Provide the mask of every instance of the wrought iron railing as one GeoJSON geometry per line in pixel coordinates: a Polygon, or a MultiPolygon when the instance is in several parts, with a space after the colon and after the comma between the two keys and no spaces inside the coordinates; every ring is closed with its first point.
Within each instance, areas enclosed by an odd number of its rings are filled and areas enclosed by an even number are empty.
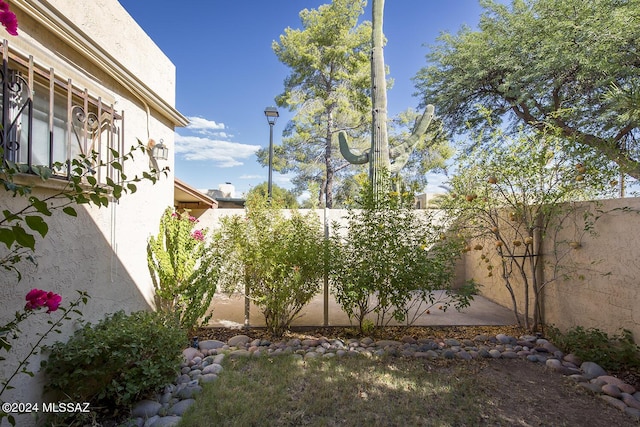
{"type": "MultiPolygon", "coordinates": [[[[21,168],[32,174],[34,166],[48,166],[58,178],[70,178],[72,174],[71,161],[80,156],[95,157],[95,162],[109,163],[113,158],[113,150],[122,154],[124,116],[123,112],[116,112],[112,105],[105,105],[100,97],[92,96],[87,89],[79,89],[68,77],[65,81],[51,68],[47,69],[35,61],[33,56],[22,55],[10,49],[6,39],[0,47],[2,66],[0,70],[1,98],[1,114],[0,147],[2,151],[2,158],[27,167],[21,168]]],[[[96,168],[97,182],[105,182],[107,178],[117,181],[119,172],[112,168],[96,168]]]]}

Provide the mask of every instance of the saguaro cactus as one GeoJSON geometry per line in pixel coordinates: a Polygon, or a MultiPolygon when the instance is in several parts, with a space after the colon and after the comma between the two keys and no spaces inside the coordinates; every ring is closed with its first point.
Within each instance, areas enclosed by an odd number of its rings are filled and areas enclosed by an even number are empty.
{"type": "Polygon", "coordinates": [[[352,152],[349,146],[346,133],[342,130],[338,135],[341,154],[348,161],[353,164],[362,164],[369,163],[369,177],[376,195],[380,189],[380,172],[385,169],[392,174],[397,173],[406,163],[421,135],[425,133],[432,119],[434,112],[434,105],[428,105],[424,113],[417,122],[415,127],[409,138],[397,147],[389,148],[387,128],[387,100],[384,58],[383,53],[383,20],[384,0],[372,0],[372,52],[371,56],[372,108],[372,119],[371,148],[361,153],[352,152]]]}

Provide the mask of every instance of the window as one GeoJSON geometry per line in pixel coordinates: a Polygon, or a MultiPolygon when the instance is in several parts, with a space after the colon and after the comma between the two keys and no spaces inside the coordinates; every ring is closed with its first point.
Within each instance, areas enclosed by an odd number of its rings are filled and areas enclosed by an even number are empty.
{"type": "MultiPolygon", "coordinates": [[[[51,168],[57,177],[68,178],[71,172],[69,167],[71,160],[83,154],[90,157],[94,151],[100,161],[107,162],[112,159],[110,148],[122,153],[123,141],[123,114],[116,112],[112,106],[103,104],[101,98],[91,96],[86,89],[82,90],[73,85],[71,79],[63,80],[52,70],[37,66],[32,56],[25,58],[9,50],[6,40],[1,46],[2,59],[0,100],[2,107],[2,129],[0,133],[0,145],[5,159],[31,167],[45,165],[51,168]]],[[[109,168],[105,172],[101,168],[96,171],[98,182],[105,182],[106,177],[117,180],[117,171],[109,168]]]]}

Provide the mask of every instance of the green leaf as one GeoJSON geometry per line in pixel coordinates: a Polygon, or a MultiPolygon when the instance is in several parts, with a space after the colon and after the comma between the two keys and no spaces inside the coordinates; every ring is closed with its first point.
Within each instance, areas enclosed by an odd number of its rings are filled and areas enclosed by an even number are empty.
{"type": "Polygon", "coordinates": [[[19,225],[15,225],[11,227],[14,234],[16,243],[21,246],[28,248],[35,251],[35,239],[32,234],[29,233],[20,226],[19,225]]]}
{"type": "Polygon", "coordinates": [[[115,162],[111,162],[111,166],[115,169],[116,169],[122,172],[122,166],[119,162],[113,161],[115,162]]]}
{"type": "Polygon", "coordinates": [[[15,241],[16,240],[14,232],[11,229],[2,227],[4,228],[0,228],[0,242],[4,243],[6,245],[7,249],[11,249],[11,247],[15,241]]]}
{"type": "Polygon", "coordinates": [[[112,194],[114,198],[119,199],[122,195],[123,187],[119,185],[114,185],[112,194]]]}
{"type": "Polygon", "coordinates": [[[132,183],[128,183],[127,186],[127,187],[131,193],[135,193],[137,190],[137,189],[136,185],[132,183]]]}
{"type": "Polygon", "coordinates": [[[32,170],[34,174],[38,176],[44,181],[48,180],[53,174],[52,170],[49,168],[45,166],[39,166],[35,165],[37,166],[32,166],[32,170]]]}
{"type": "Polygon", "coordinates": [[[39,216],[35,215],[25,216],[25,221],[31,230],[36,231],[44,238],[48,232],[48,224],[39,216]]]}
{"type": "Polygon", "coordinates": [[[10,211],[8,210],[3,210],[3,214],[5,218],[5,220],[10,221],[17,219],[18,217],[10,211]]]}
{"type": "Polygon", "coordinates": [[[87,198],[85,194],[79,194],[75,199],[76,203],[81,204],[87,204],[91,202],[89,198],[87,198]]]}
{"type": "Polygon", "coordinates": [[[86,177],[88,183],[92,186],[96,186],[97,182],[97,179],[94,177],[89,175],[89,176],[86,177]]]}
{"type": "Polygon", "coordinates": [[[46,202],[44,202],[34,196],[29,197],[29,201],[34,208],[40,213],[47,216],[51,216],[52,214],[47,205],[46,202]]]}
{"type": "Polygon", "coordinates": [[[63,212],[68,215],[70,216],[77,217],[77,213],[75,209],[73,207],[69,206],[63,208],[63,212]]]}
{"type": "Polygon", "coordinates": [[[94,193],[91,193],[90,196],[91,201],[97,206],[100,207],[101,205],[101,199],[99,195],[94,193]]]}

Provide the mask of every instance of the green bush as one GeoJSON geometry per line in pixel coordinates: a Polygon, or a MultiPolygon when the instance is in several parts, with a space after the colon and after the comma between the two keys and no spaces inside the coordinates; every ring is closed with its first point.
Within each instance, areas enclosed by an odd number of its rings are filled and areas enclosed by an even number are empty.
{"type": "Polygon", "coordinates": [[[246,217],[236,216],[222,219],[219,245],[226,261],[220,281],[221,288],[230,294],[237,292],[246,294],[261,310],[264,316],[267,329],[276,335],[282,335],[302,309],[320,289],[320,284],[324,271],[324,243],[322,230],[318,216],[313,212],[303,215],[293,209],[287,218],[275,199],[270,203],[259,194],[253,194],[248,198],[246,217]]]}
{"type": "Polygon", "coordinates": [[[128,407],[136,401],[173,381],[178,373],[181,360],[181,351],[187,343],[186,334],[178,325],[177,319],[160,313],[144,311],[136,312],[128,315],[121,311],[107,317],[96,325],[87,324],[79,330],[65,343],[59,342],[48,348],[50,352],[48,360],[43,363],[47,379],[44,391],[51,391],[59,401],[90,402],[92,407],[104,405],[110,408],[128,407]]]}
{"type": "Polygon", "coordinates": [[[360,211],[349,210],[347,224],[340,233],[340,226],[335,223],[330,248],[330,275],[336,300],[351,319],[355,319],[361,331],[365,328],[367,316],[375,315],[375,327],[385,326],[393,319],[410,325],[437,303],[445,310],[451,303],[457,308],[468,306],[472,297],[465,287],[459,292],[452,292],[451,287],[455,264],[462,248],[462,240],[448,232],[426,211],[415,212],[414,206],[414,195],[409,191],[393,191],[382,194],[374,194],[370,184],[365,184],[360,195],[360,211]],[[440,294],[438,290],[445,290],[444,297],[440,294]]]}
{"type": "Polygon", "coordinates": [[[211,315],[205,316],[210,306],[216,288],[221,262],[215,243],[215,236],[209,236],[208,230],[197,228],[198,219],[190,215],[188,210],[179,213],[168,207],[160,220],[159,235],[150,237],[147,248],[147,258],[148,266],[155,289],[156,305],[159,310],[169,313],[175,313],[179,316],[182,327],[192,329],[207,322],[211,315]]]}
{"type": "Polygon", "coordinates": [[[563,333],[551,325],[547,330],[548,337],[558,348],[567,353],[573,353],[585,361],[595,362],[606,370],[617,370],[626,367],[640,367],[640,348],[634,342],[631,331],[623,329],[621,333],[611,336],[601,330],[594,328],[586,329],[580,326],[571,329],[563,333]]]}

